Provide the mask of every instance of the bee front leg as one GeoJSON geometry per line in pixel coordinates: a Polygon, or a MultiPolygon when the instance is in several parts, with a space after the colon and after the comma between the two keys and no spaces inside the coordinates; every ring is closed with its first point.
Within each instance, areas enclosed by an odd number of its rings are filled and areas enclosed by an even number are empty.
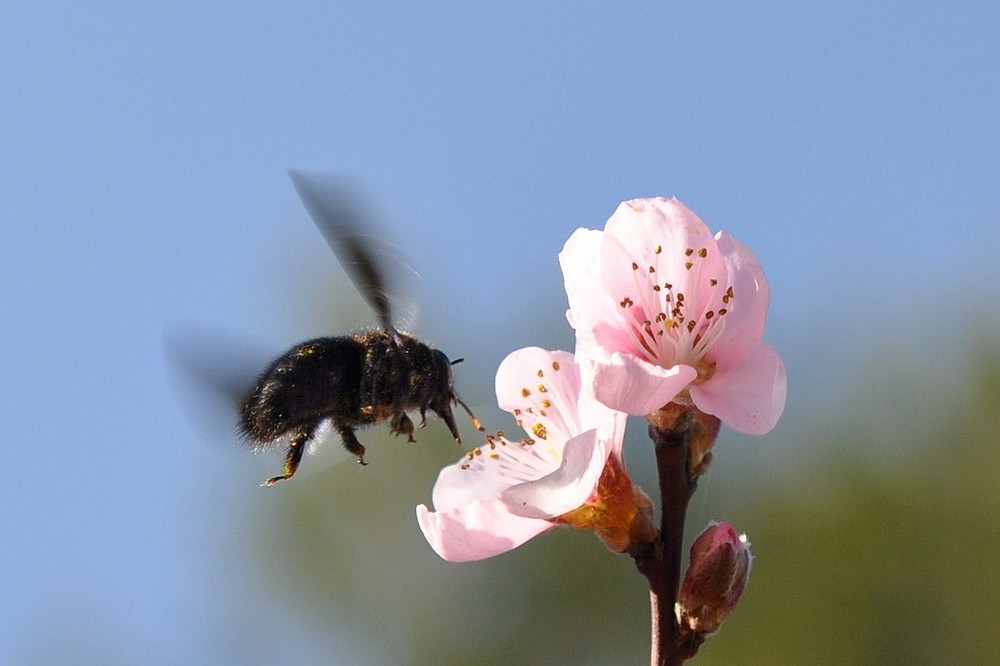
{"type": "Polygon", "coordinates": [[[310,432],[305,430],[298,430],[293,434],[284,464],[284,474],[270,478],[262,485],[270,487],[279,481],[291,478],[296,472],[310,436],[310,432]]]}
{"type": "Polygon", "coordinates": [[[445,423],[457,443],[461,444],[461,438],[459,434],[452,410],[449,405],[447,405],[440,409],[431,407],[445,423]]]}
{"type": "Polygon", "coordinates": [[[355,434],[354,429],[349,426],[334,422],[334,428],[340,436],[344,446],[348,451],[356,456],[359,464],[363,465],[367,465],[364,459],[366,449],[357,438],[355,434]]]}
{"type": "Polygon", "coordinates": [[[391,419],[391,429],[394,435],[406,435],[410,443],[417,442],[413,436],[414,426],[412,421],[405,412],[400,412],[391,419]]]}

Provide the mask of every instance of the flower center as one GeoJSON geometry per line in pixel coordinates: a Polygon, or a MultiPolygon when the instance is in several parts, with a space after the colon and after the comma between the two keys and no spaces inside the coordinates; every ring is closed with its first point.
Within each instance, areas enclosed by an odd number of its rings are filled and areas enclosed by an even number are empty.
{"type": "Polygon", "coordinates": [[[515,482],[529,481],[542,477],[558,468],[562,461],[562,448],[571,433],[579,431],[579,425],[574,419],[576,396],[568,393],[566,382],[554,379],[563,370],[558,361],[554,360],[533,372],[535,381],[522,386],[520,392],[520,406],[512,411],[518,425],[528,433],[529,437],[515,442],[507,438],[502,430],[486,437],[486,443],[467,454],[461,469],[477,469],[481,471],[492,464],[498,467],[493,471],[515,482]]]}
{"type": "Polygon", "coordinates": [[[712,374],[711,364],[704,362],[705,354],[721,336],[725,328],[725,318],[735,297],[732,286],[724,285],[717,276],[710,274],[706,268],[709,248],[686,248],[683,252],[684,283],[690,288],[688,294],[676,286],[656,266],[667,266],[660,257],[664,249],[658,244],[654,249],[655,263],[645,267],[633,262],[631,267],[635,280],[635,300],[626,295],[618,303],[625,317],[627,333],[646,361],[668,368],[681,363],[698,369],[700,382],[712,374]]]}

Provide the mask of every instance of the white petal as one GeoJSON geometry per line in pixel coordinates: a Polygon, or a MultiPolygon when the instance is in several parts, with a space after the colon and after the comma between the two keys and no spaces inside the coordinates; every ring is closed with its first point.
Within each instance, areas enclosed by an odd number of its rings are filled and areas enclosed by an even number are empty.
{"type": "Polygon", "coordinates": [[[607,460],[607,449],[594,429],[571,439],[565,446],[562,465],[554,472],[537,480],[514,486],[502,492],[500,497],[514,514],[528,518],[543,519],[554,518],[582,506],[595,491],[607,460]]]}

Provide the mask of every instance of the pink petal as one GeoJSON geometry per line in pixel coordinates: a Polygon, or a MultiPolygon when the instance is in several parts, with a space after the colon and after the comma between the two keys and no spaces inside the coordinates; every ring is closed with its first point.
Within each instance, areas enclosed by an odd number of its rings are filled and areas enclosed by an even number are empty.
{"type": "Polygon", "coordinates": [[[439,474],[432,491],[432,501],[437,511],[447,511],[477,501],[495,498],[497,494],[511,485],[511,481],[507,478],[502,467],[498,465],[483,465],[472,467],[467,466],[467,459],[463,456],[459,461],[443,468],[439,474]]]}
{"type": "Polygon", "coordinates": [[[527,347],[512,352],[503,360],[497,370],[495,381],[495,387],[498,403],[501,409],[510,413],[531,405],[528,399],[538,383],[544,380],[549,392],[556,383],[567,399],[556,407],[568,411],[575,411],[580,385],[579,371],[574,361],[573,354],[565,351],[551,351],[536,347],[527,347]],[[529,396],[524,395],[527,389],[529,396]]]}
{"type": "Polygon", "coordinates": [[[513,352],[507,356],[498,368],[495,381],[498,405],[510,414],[517,414],[522,428],[533,438],[537,436],[536,425],[547,432],[549,444],[561,444],[582,431],[578,406],[581,383],[579,369],[571,353],[562,351],[550,351],[535,347],[528,347],[513,352]]]}
{"type": "Polygon", "coordinates": [[[720,344],[713,352],[713,359],[716,364],[715,372],[711,379],[699,385],[691,385],[690,392],[693,402],[702,411],[716,416],[735,430],[750,434],[765,434],[775,426],[784,408],[787,387],[785,367],[778,353],[760,340],[743,338],[720,344]]]}
{"type": "MultiPolygon", "coordinates": [[[[705,310],[713,296],[720,300],[722,294],[709,287],[711,279],[724,284],[726,277],[726,267],[715,238],[708,227],[692,210],[676,199],[654,198],[623,202],[604,228],[606,235],[620,243],[630,258],[624,266],[620,260],[616,266],[609,266],[605,261],[602,266],[603,275],[617,274],[619,278],[632,279],[636,272],[644,275],[647,283],[672,284],[673,293],[685,293],[687,307],[690,312],[699,313],[705,310]],[[691,257],[686,253],[705,249],[706,257],[691,257]],[[632,261],[638,265],[638,270],[631,270],[632,261]]],[[[640,298],[628,293],[637,303],[647,299],[644,295],[640,298]]],[[[602,278],[602,284],[608,283],[608,278],[602,278]]],[[[668,294],[665,290],[658,293],[664,296],[668,294]]],[[[651,313],[646,313],[647,318],[653,319],[651,313]]]]}
{"type": "Polygon", "coordinates": [[[694,368],[684,365],[677,365],[667,369],[629,355],[614,353],[604,361],[591,360],[589,370],[586,375],[590,380],[595,398],[612,409],[636,415],[645,415],[658,410],[670,402],[696,378],[697,374],[694,368]]]}
{"type": "Polygon", "coordinates": [[[735,295],[726,318],[726,336],[730,338],[746,337],[751,338],[759,338],[763,336],[769,302],[769,287],[758,258],[750,249],[727,232],[719,232],[717,236],[719,247],[724,257],[729,273],[729,283],[735,295]]]}
{"type": "Polygon", "coordinates": [[[649,198],[622,202],[605,226],[605,232],[621,241],[634,257],[653,257],[654,244],[660,244],[665,249],[669,247],[683,249],[705,247],[713,238],[708,226],[689,208],[677,199],[649,198]]]}
{"type": "Polygon", "coordinates": [[[620,319],[617,303],[606,293],[595,287],[600,283],[598,274],[600,263],[601,249],[604,239],[604,232],[586,229],[579,229],[572,234],[559,255],[569,306],[567,317],[571,325],[582,335],[590,335],[595,326],[601,322],[612,322],[620,319]]]}
{"type": "MultiPolygon", "coordinates": [[[[594,492],[607,461],[608,453],[596,430],[592,430],[571,439],[564,447],[562,464],[556,471],[537,480],[516,485],[502,492],[500,496],[512,513],[528,518],[551,519],[582,506],[594,492]]],[[[539,442],[534,446],[544,446],[544,442],[539,442]]]]}
{"type": "Polygon", "coordinates": [[[443,512],[432,512],[424,505],[416,506],[417,521],[429,544],[443,559],[454,562],[463,562],[485,559],[512,550],[538,535],[557,527],[553,523],[517,516],[510,513],[503,502],[495,499],[475,502],[443,512]]]}

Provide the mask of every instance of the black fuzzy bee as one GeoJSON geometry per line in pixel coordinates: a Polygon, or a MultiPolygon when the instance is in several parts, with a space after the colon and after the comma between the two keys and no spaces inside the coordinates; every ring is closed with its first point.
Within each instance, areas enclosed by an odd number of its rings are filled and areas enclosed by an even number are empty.
{"type": "Polygon", "coordinates": [[[365,227],[360,211],[353,205],[348,192],[327,186],[318,187],[293,170],[289,173],[303,203],[342,265],[380,320],[381,328],[348,336],[318,338],[297,345],[274,361],[259,377],[241,405],[240,428],[247,439],[257,450],[288,444],[283,473],[264,482],[268,487],[295,474],[307,445],[328,421],[339,435],[345,447],[364,465],[365,448],[355,435],[355,429],[388,420],[393,433],[413,440],[414,424],[406,412],[419,411],[423,428],[428,409],[442,418],[457,442],[461,442],[451,407],[456,403],[466,410],[479,431],[484,428],[455,392],[451,366],[455,364],[445,354],[408,334],[394,329],[384,270],[379,266],[376,255],[362,234],[365,227]]]}

